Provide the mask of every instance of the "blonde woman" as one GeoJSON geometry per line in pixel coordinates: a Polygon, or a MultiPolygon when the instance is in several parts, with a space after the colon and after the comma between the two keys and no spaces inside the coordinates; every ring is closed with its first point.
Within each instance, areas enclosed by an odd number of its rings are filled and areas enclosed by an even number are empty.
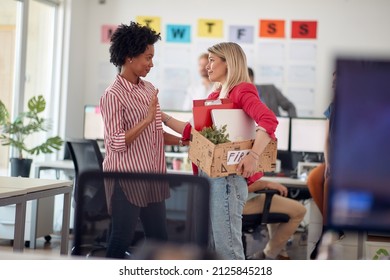
{"type": "MultiPolygon", "coordinates": [[[[214,90],[207,99],[217,99],[228,98],[234,103],[234,107],[243,109],[258,125],[254,144],[250,153],[242,159],[238,166],[239,175],[234,175],[218,178],[209,178],[201,169],[198,174],[209,179],[211,186],[210,244],[221,258],[228,259],[245,259],[241,237],[242,219],[243,210],[248,194],[248,181],[253,182],[260,178],[261,174],[256,173],[256,167],[261,154],[271,139],[275,138],[274,133],[278,122],[273,112],[260,101],[256,88],[251,82],[248,74],[246,56],[242,49],[238,44],[230,42],[223,42],[208,48],[208,62],[206,68],[210,81],[214,83],[214,90]]],[[[166,125],[179,132],[183,132],[183,127],[188,124],[172,120],[166,125]]],[[[171,118],[163,114],[163,120],[171,118]]],[[[184,139],[188,136],[183,133],[184,139]]]]}

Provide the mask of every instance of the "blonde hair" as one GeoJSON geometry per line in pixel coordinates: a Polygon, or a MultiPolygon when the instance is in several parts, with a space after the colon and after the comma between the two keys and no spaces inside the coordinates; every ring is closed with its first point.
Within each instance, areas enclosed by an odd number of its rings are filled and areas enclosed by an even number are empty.
{"type": "Polygon", "coordinates": [[[228,97],[228,94],[233,87],[243,82],[251,82],[248,74],[248,70],[246,56],[243,50],[237,43],[229,42],[223,42],[212,46],[213,47],[208,48],[208,52],[213,54],[225,61],[227,65],[227,75],[226,80],[223,84],[219,83],[215,83],[215,88],[220,88],[220,93],[219,98],[224,98],[228,97]]]}

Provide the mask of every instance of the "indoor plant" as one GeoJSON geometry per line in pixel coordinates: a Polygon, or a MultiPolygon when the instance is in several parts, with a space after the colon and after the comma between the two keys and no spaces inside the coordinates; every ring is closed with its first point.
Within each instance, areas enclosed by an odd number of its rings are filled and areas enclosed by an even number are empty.
{"type": "Polygon", "coordinates": [[[50,137],[44,142],[33,147],[27,147],[26,140],[28,136],[35,133],[49,131],[51,126],[47,119],[40,117],[40,114],[46,109],[46,102],[43,96],[39,95],[31,98],[28,102],[28,110],[19,114],[14,121],[10,121],[10,115],[4,104],[0,100],[0,140],[2,145],[6,145],[14,147],[17,157],[11,158],[11,176],[18,176],[29,177],[32,159],[25,158],[25,154],[34,155],[38,155],[41,153],[51,153],[61,148],[63,141],[59,136],[50,137]]]}
{"type": "Polygon", "coordinates": [[[389,253],[386,249],[382,248],[379,248],[375,253],[374,258],[373,256],[373,260],[385,260],[390,258],[389,253]]]}

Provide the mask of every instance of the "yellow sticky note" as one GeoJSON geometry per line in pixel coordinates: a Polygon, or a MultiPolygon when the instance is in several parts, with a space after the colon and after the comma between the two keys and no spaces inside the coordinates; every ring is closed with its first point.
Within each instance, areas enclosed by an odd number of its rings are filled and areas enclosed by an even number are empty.
{"type": "Polygon", "coordinates": [[[136,21],[142,25],[144,25],[149,27],[158,33],[161,33],[161,17],[145,16],[137,16],[136,19],[136,21]]]}
{"type": "Polygon", "coordinates": [[[210,37],[219,38],[223,37],[223,22],[222,20],[210,19],[199,19],[198,22],[198,36],[201,37],[210,37]]]}

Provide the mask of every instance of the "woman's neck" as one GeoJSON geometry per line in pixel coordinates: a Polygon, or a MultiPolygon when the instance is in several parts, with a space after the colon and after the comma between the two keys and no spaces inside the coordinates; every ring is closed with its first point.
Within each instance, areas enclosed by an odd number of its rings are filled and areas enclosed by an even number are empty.
{"type": "Polygon", "coordinates": [[[120,74],[122,77],[128,81],[133,84],[138,84],[139,82],[139,77],[128,71],[126,71],[126,70],[122,68],[122,70],[120,74]]]}

